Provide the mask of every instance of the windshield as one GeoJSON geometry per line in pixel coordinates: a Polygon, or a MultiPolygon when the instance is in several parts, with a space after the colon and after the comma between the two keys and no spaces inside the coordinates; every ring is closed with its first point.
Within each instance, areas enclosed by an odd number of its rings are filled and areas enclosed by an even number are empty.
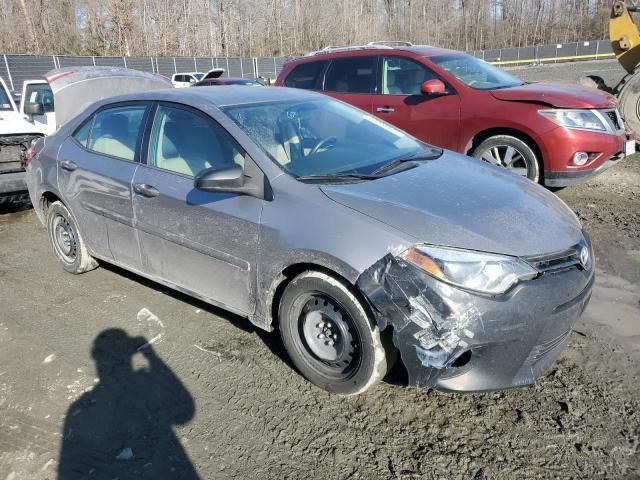
{"type": "Polygon", "coordinates": [[[435,63],[469,87],[479,90],[488,90],[518,86],[524,84],[521,80],[481,60],[469,55],[464,55],[457,54],[453,55],[448,55],[432,57],[429,59],[435,63]]]}
{"type": "Polygon", "coordinates": [[[344,173],[369,174],[381,166],[395,159],[417,156],[438,156],[442,150],[423,144],[392,126],[366,113],[331,99],[304,100],[232,106],[222,109],[237,124],[283,169],[294,176],[327,175],[344,173]]]}
{"type": "Polygon", "coordinates": [[[6,91],[2,85],[1,83],[0,85],[0,110],[10,110],[12,109],[11,104],[6,91]]]}

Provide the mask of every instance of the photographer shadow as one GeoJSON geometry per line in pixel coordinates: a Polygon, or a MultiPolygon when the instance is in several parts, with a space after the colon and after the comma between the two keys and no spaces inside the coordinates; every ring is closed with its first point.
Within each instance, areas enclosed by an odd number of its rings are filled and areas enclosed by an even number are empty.
{"type": "Polygon", "coordinates": [[[109,329],[100,333],[94,341],[92,351],[100,381],[70,406],[66,415],[57,475],[60,480],[97,479],[199,479],[196,471],[171,427],[188,423],[195,414],[195,403],[189,392],[143,337],[130,337],[124,330],[109,329]],[[138,369],[132,368],[137,354],[146,366],[138,369]]]}

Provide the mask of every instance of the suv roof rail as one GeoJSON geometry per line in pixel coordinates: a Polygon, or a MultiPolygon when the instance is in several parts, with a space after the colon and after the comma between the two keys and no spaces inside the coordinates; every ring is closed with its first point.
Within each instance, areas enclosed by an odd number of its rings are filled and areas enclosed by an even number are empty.
{"type": "Polygon", "coordinates": [[[398,41],[394,40],[386,41],[388,40],[384,40],[382,41],[372,41],[367,43],[367,46],[404,46],[409,47],[414,46],[411,42],[405,41],[398,41]]]}
{"type": "Polygon", "coordinates": [[[374,44],[370,43],[365,45],[343,46],[328,46],[316,51],[313,51],[305,54],[304,56],[312,56],[344,51],[362,50],[369,49],[390,49],[394,48],[388,45],[380,44],[374,44]]]}

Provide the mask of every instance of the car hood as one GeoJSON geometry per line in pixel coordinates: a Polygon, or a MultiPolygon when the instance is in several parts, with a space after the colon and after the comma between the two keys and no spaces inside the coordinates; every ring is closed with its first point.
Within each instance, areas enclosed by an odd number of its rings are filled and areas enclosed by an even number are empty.
{"type": "Polygon", "coordinates": [[[559,108],[615,108],[618,102],[614,96],[602,91],[591,88],[575,85],[555,83],[542,83],[532,83],[510,88],[500,89],[491,91],[491,95],[500,100],[507,101],[530,102],[540,103],[559,108]]]}
{"type": "Polygon", "coordinates": [[[321,186],[322,191],[334,201],[386,224],[414,238],[416,242],[518,256],[537,255],[565,250],[580,242],[583,236],[577,217],[558,197],[531,181],[514,175],[503,169],[450,152],[446,152],[440,159],[424,162],[421,166],[379,179],[359,183],[321,186]]]}

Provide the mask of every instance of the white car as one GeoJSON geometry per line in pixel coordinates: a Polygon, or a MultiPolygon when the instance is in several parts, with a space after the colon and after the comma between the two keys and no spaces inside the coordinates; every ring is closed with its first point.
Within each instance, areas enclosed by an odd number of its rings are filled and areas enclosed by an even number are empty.
{"type": "Polygon", "coordinates": [[[23,156],[34,139],[54,133],[56,127],[55,123],[53,94],[46,80],[32,80],[24,82],[19,107],[15,103],[3,79],[0,77],[0,204],[7,202],[26,198],[27,191],[24,179],[24,171],[23,156]]]}
{"type": "Polygon", "coordinates": [[[186,72],[184,73],[176,73],[172,75],[171,82],[175,88],[181,88],[188,87],[197,82],[201,80],[206,74],[202,72],[186,72]]]}

